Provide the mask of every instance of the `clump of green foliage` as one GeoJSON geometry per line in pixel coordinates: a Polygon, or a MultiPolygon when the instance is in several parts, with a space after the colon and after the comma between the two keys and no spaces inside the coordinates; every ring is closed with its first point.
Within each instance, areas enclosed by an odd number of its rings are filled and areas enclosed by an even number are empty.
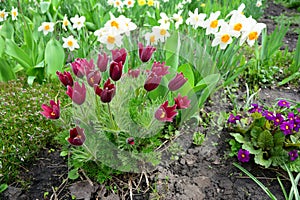
{"type": "Polygon", "coordinates": [[[0,157],[0,182],[10,183],[18,180],[19,170],[24,167],[26,162],[34,158],[38,151],[50,144],[54,142],[53,137],[62,131],[60,128],[44,118],[40,113],[41,109],[41,104],[48,102],[52,96],[56,96],[58,92],[62,92],[59,83],[49,83],[41,85],[35,84],[31,87],[27,87],[25,78],[23,79],[19,79],[5,83],[0,83],[0,116],[1,114],[0,122],[1,126],[0,135],[0,142],[1,150],[0,157]]]}

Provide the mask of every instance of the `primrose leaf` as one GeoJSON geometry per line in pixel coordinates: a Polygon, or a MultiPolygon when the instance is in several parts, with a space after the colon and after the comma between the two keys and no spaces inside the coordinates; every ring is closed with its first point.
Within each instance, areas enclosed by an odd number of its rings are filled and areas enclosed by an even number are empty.
{"type": "Polygon", "coordinates": [[[254,154],[259,154],[263,151],[260,149],[255,149],[252,143],[251,142],[247,142],[243,144],[242,148],[249,151],[250,153],[256,155],[254,154]]]}
{"type": "Polygon", "coordinates": [[[273,139],[274,143],[274,147],[282,147],[285,140],[285,136],[284,135],[281,131],[278,131],[274,134],[273,139]]]}
{"type": "Polygon", "coordinates": [[[288,163],[288,166],[290,170],[291,171],[295,172],[300,173],[300,160],[298,157],[296,160],[288,163]]]}
{"type": "Polygon", "coordinates": [[[244,143],[247,141],[245,139],[241,134],[237,133],[230,133],[235,139],[235,140],[240,143],[244,143]]]}
{"type": "Polygon", "coordinates": [[[250,133],[252,137],[252,139],[251,139],[254,145],[257,145],[257,141],[259,136],[261,132],[263,132],[262,128],[255,126],[251,129],[250,133]]]}
{"type": "Polygon", "coordinates": [[[263,149],[269,149],[273,147],[274,146],[273,137],[271,133],[269,132],[271,131],[266,130],[262,132],[261,132],[259,136],[258,135],[258,140],[257,142],[258,146],[262,148],[263,149]]]}
{"type": "Polygon", "coordinates": [[[264,166],[266,168],[267,168],[271,165],[272,161],[271,159],[266,160],[266,159],[263,158],[263,152],[260,153],[255,155],[254,160],[256,164],[264,166]]]}
{"type": "Polygon", "coordinates": [[[270,158],[272,161],[272,165],[275,166],[279,166],[284,165],[284,164],[288,158],[288,152],[286,151],[281,147],[277,147],[273,148],[270,152],[271,156],[270,158]]]}

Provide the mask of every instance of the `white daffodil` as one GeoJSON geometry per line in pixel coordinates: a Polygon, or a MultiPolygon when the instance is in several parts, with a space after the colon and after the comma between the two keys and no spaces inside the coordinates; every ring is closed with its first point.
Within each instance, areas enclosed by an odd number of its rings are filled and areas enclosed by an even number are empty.
{"type": "Polygon", "coordinates": [[[152,31],[158,39],[159,40],[162,42],[164,42],[170,35],[168,31],[168,27],[160,26],[154,26],[152,29],[152,31]]]}
{"type": "Polygon", "coordinates": [[[100,42],[103,44],[106,44],[107,49],[110,50],[114,49],[116,47],[114,46],[120,47],[122,44],[122,35],[118,34],[117,32],[112,29],[109,30],[105,33],[107,34],[105,34],[100,38],[100,42]]]}
{"type": "Polygon", "coordinates": [[[261,7],[262,6],[262,2],[263,1],[259,0],[256,2],[256,7],[261,7]]]}
{"type": "Polygon", "coordinates": [[[196,29],[196,28],[200,27],[204,27],[204,20],[206,16],[206,14],[202,13],[198,14],[198,8],[196,8],[194,12],[194,13],[190,11],[189,12],[189,17],[186,21],[186,24],[191,25],[196,29]]]}
{"type": "Polygon", "coordinates": [[[223,20],[218,20],[219,14],[220,16],[220,11],[216,11],[216,12],[210,14],[210,16],[204,23],[204,28],[206,28],[206,35],[213,34],[217,33],[220,25],[221,24],[225,21],[223,20]]]}
{"type": "Polygon", "coordinates": [[[62,28],[65,30],[67,30],[68,24],[69,26],[69,21],[67,15],[64,15],[64,17],[62,23],[62,28]]]}
{"type": "Polygon", "coordinates": [[[46,35],[50,32],[53,32],[54,30],[54,23],[52,22],[43,22],[41,26],[38,27],[38,31],[43,31],[43,34],[46,35]]]}
{"type": "Polygon", "coordinates": [[[182,23],[183,23],[183,19],[181,15],[181,14],[183,11],[184,10],[179,10],[178,13],[173,14],[173,17],[172,18],[175,22],[175,27],[177,30],[182,23]]]}
{"type": "Polygon", "coordinates": [[[246,40],[249,46],[253,46],[253,45],[258,38],[261,32],[265,27],[266,29],[266,24],[262,23],[257,23],[257,21],[251,17],[250,16],[247,20],[247,27],[245,27],[245,31],[242,34],[240,41],[240,45],[242,45],[246,40]]]}
{"type": "Polygon", "coordinates": [[[114,7],[118,9],[119,13],[122,9],[123,7],[123,2],[120,0],[115,0],[113,6],[114,4],[114,7]]]}
{"type": "Polygon", "coordinates": [[[224,18],[226,18],[235,14],[243,14],[243,10],[245,9],[245,5],[243,2],[238,8],[237,10],[233,10],[224,18]]]}
{"type": "Polygon", "coordinates": [[[64,38],[62,38],[64,42],[63,47],[63,48],[67,48],[71,51],[75,50],[73,49],[78,49],[80,48],[78,44],[77,39],[76,41],[72,35],[67,38],[62,37],[64,38]]]}
{"type": "Polygon", "coordinates": [[[145,34],[145,38],[147,42],[146,46],[147,45],[156,45],[158,43],[159,37],[152,31],[153,32],[149,32],[145,34]]]}
{"type": "Polygon", "coordinates": [[[236,37],[236,36],[238,33],[237,32],[232,30],[230,26],[226,22],[222,22],[221,25],[220,31],[214,35],[216,36],[212,42],[212,46],[215,46],[220,45],[221,50],[226,48],[228,44],[232,43],[232,36],[236,37]]]}
{"type": "Polygon", "coordinates": [[[118,21],[122,23],[120,24],[123,24],[123,32],[120,33],[125,33],[128,37],[130,33],[130,31],[131,31],[135,30],[137,27],[137,25],[136,24],[132,22],[130,18],[126,18],[124,15],[120,15],[118,18],[118,21]]]}
{"type": "Polygon", "coordinates": [[[169,30],[170,24],[170,18],[166,15],[167,14],[163,12],[161,13],[160,14],[161,19],[158,20],[158,22],[160,25],[161,26],[167,27],[169,30]]]}
{"type": "Polygon", "coordinates": [[[124,3],[128,8],[130,8],[134,7],[135,1],[133,0],[125,0],[124,3]]]}
{"type": "Polygon", "coordinates": [[[102,28],[101,28],[95,31],[94,34],[97,38],[97,42],[98,40],[100,43],[100,39],[105,35],[108,33],[108,29],[104,27],[102,28]]]}
{"type": "Polygon", "coordinates": [[[84,23],[86,19],[84,16],[80,16],[80,18],[76,13],[75,17],[70,18],[70,19],[73,24],[73,29],[75,29],[80,30],[84,25],[84,23]]]}
{"type": "Polygon", "coordinates": [[[124,33],[125,29],[125,25],[124,22],[123,22],[117,18],[110,12],[109,15],[110,13],[110,20],[109,20],[105,23],[104,27],[108,29],[113,29],[117,34],[121,34],[124,33]]]}
{"type": "Polygon", "coordinates": [[[12,8],[11,12],[12,20],[17,20],[18,13],[18,9],[13,7],[12,8]]]}
{"type": "Polygon", "coordinates": [[[183,9],[184,5],[184,4],[180,2],[181,3],[179,3],[175,6],[175,10],[179,10],[183,9]]]}
{"type": "Polygon", "coordinates": [[[7,18],[8,14],[9,13],[5,12],[5,8],[4,10],[0,11],[0,22],[5,21],[7,18]]]}
{"type": "Polygon", "coordinates": [[[229,26],[230,26],[232,30],[236,32],[236,37],[239,37],[242,32],[244,32],[247,26],[247,18],[242,14],[236,13],[232,15],[229,22],[229,26]]]}

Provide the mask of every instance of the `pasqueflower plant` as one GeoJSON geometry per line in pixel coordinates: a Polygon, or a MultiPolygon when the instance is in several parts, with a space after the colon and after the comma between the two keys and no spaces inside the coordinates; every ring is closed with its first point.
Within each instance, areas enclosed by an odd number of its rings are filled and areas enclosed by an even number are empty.
{"type": "Polygon", "coordinates": [[[300,121],[299,104],[293,103],[287,100],[283,99],[278,101],[275,105],[269,108],[258,104],[252,104],[247,113],[240,113],[236,115],[231,113],[228,119],[227,124],[233,138],[230,142],[232,151],[238,158],[239,162],[248,162],[253,159],[255,163],[263,166],[267,168],[271,166],[280,166],[284,168],[284,164],[288,164],[292,171],[300,172],[300,161],[298,158],[298,152],[300,149],[300,135],[299,131],[300,127],[300,121]]]}
{"type": "MultiPolygon", "coordinates": [[[[91,160],[121,171],[137,171],[148,169],[160,163],[162,155],[165,159],[173,154],[167,151],[165,144],[172,146],[178,139],[178,133],[167,141],[163,134],[171,125],[175,131],[179,128],[198,111],[191,105],[195,103],[192,92],[183,97],[178,91],[184,84],[188,84],[186,79],[182,73],[172,72],[170,66],[166,66],[165,62],[152,61],[151,57],[156,49],[151,46],[144,46],[139,42],[137,50],[140,66],[125,71],[124,66],[129,54],[125,48],[112,50],[106,53],[102,52],[97,56],[97,61],[80,58],[75,59],[70,65],[70,72],[57,72],[58,78],[66,89],[66,93],[73,102],[72,111],[72,121],[70,125],[69,133],[65,140],[71,147],[71,158],[82,164],[91,160]],[[154,93],[159,88],[164,88],[164,93],[154,93]]],[[[52,99],[49,106],[43,105],[43,114],[46,118],[57,119],[61,117],[60,112],[64,111],[59,107],[59,100],[55,103],[52,99]]],[[[176,145],[180,151],[180,145],[176,145]]]]}

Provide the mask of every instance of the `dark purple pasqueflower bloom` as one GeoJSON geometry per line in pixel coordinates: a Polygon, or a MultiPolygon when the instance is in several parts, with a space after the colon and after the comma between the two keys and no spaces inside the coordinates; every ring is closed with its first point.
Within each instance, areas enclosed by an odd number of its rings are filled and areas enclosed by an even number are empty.
{"type": "Polygon", "coordinates": [[[57,70],[56,74],[61,82],[66,88],[68,85],[72,87],[73,85],[73,79],[70,73],[70,72],[65,71],[62,73],[58,71],[57,70]]]}
{"type": "Polygon", "coordinates": [[[291,161],[293,161],[297,159],[298,157],[298,150],[293,150],[288,153],[288,154],[290,158],[291,161]]]}
{"type": "Polygon", "coordinates": [[[47,104],[42,104],[41,108],[44,110],[41,112],[40,113],[44,116],[49,119],[58,119],[60,116],[60,102],[58,99],[56,104],[54,100],[50,100],[50,106],[46,105],[47,104]]]}
{"type": "Polygon", "coordinates": [[[250,113],[255,113],[256,112],[261,113],[263,108],[260,106],[257,105],[259,104],[251,104],[252,108],[251,108],[247,111],[250,113]]]}
{"type": "Polygon", "coordinates": [[[293,112],[289,112],[287,116],[287,117],[290,122],[294,122],[295,116],[293,112]]]}
{"type": "Polygon", "coordinates": [[[117,81],[121,78],[122,75],[123,65],[121,61],[117,63],[118,62],[112,61],[110,65],[110,76],[112,80],[117,81]]]}
{"type": "Polygon", "coordinates": [[[133,78],[137,78],[140,74],[140,69],[129,69],[128,71],[128,75],[132,77],[133,78]]]}
{"type": "Polygon", "coordinates": [[[107,69],[108,61],[108,57],[106,53],[102,53],[104,54],[98,54],[97,65],[97,66],[101,72],[105,72],[107,69]]]}
{"type": "Polygon", "coordinates": [[[87,61],[86,59],[80,58],[76,58],[74,62],[71,63],[71,67],[73,72],[78,78],[82,78],[85,74],[85,68],[87,61]]]}
{"type": "Polygon", "coordinates": [[[185,84],[187,80],[187,78],[185,78],[182,72],[178,73],[177,73],[175,77],[171,80],[170,81],[168,84],[168,87],[170,91],[175,91],[177,90],[185,84]]]}
{"type": "Polygon", "coordinates": [[[268,120],[273,121],[275,118],[274,113],[266,110],[262,113],[262,117],[263,116],[268,120]]]}
{"type": "Polygon", "coordinates": [[[95,92],[99,97],[100,95],[100,100],[104,103],[109,103],[111,101],[115,94],[116,90],[115,85],[111,83],[110,79],[108,79],[104,84],[103,88],[102,90],[99,86],[95,85],[94,88],[95,92]]]}
{"type": "Polygon", "coordinates": [[[157,88],[159,85],[162,79],[162,76],[159,76],[152,72],[150,72],[150,75],[149,73],[144,84],[144,89],[148,91],[149,92],[157,88]]]}
{"type": "Polygon", "coordinates": [[[290,121],[285,121],[281,123],[280,128],[284,134],[285,135],[287,135],[292,134],[294,126],[294,125],[295,124],[290,121]]]}
{"type": "Polygon", "coordinates": [[[145,47],[144,47],[142,43],[139,42],[138,44],[139,48],[139,58],[140,58],[142,62],[148,62],[152,56],[153,52],[157,49],[154,47],[149,45],[145,47]]]}
{"type": "Polygon", "coordinates": [[[238,155],[238,160],[241,162],[249,162],[250,158],[250,152],[248,150],[240,149],[239,148],[238,155]]]}
{"type": "Polygon", "coordinates": [[[117,63],[122,62],[122,64],[123,66],[126,60],[127,54],[127,53],[125,49],[123,48],[121,49],[116,49],[111,51],[112,53],[112,57],[113,61],[117,63]]]}
{"type": "Polygon", "coordinates": [[[284,119],[283,117],[280,113],[276,113],[276,117],[275,115],[273,122],[274,120],[274,125],[278,126],[279,125],[284,121],[284,119]]]}
{"type": "Polygon", "coordinates": [[[231,113],[227,121],[227,123],[231,123],[236,124],[236,121],[240,120],[242,117],[239,115],[234,116],[232,113],[231,113]]]}
{"type": "Polygon", "coordinates": [[[279,100],[277,104],[279,105],[277,106],[284,107],[290,108],[288,107],[290,107],[290,103],[288,101],[284,100],[279,100]]]}
{"type": "Polygon", "coordinates": [[[93,70],[95,71],[90,71],[89,74],[86,75],[88,84],[92,87],[94,87],[95,83],[97,85],[100,83],[101,79],[101,75],[99,71],[97,71],[93,70]]]}
{"type": "Polygon", "coordinates": [[[176,104],[172,106],[168,106],[168,101],[165,101],[157,110],[155,113],[155,118],[160,121],[165,122],[172,122],[174,117],[178,114],[176,111],[176,106],[177,106],[176,104]]]}
{"type": "Polygon", "coordinates": [[[95,69],[94,60],[92,59],[88,62],[85,58],[83,64],[85,69],[86,75],[93,71],[95,71],[95,69]]]}
{"type": "Polygon", "coordinates": [[[179,93],[177,97],[178,98],[174,98],[175,104],[177,105],[176,109],[185,109],[189,107],[190,105],[191,100],[190,99],[189,101],[187,96],[182,97],[180,93],[179,93]]]}
{"type": "Polygon", "coordinates": [[[79,126],[74,127],[76,128],[70,129],[70,135],[68,139],[68,142],[71,144],[75,146],[79,146],[83,145],[84,141],[85,141],[86,137],[84,133],[84,129],[79,127],[79,126]]]}
{"type": "Polygon", "coordinates": [[[159,76],[166,76],[164,75],[169,74],[169,70],[168,72],[169,66],[165,66],[165,62],[159,63],[161,62],[154,62],[152,66],[151,72],[152,72],[159,76]]]}
{"type": "Polygon", "coordinates": [[[135,143],[134,138],[132,137],[130,137],[126,139],[126,143],[130,145],[134,145],[135,143]]]}
{"type": "Polygon", "coordinates": [[[83,82],[81,87],[78,82],[75,82],[73,88],[69,86],[67,86],[67,89],[66,94],[71,98],[73,102],[79,105],[83,104],[85,100],[86,96],[86,88],[84,83],[83,82]]]}

